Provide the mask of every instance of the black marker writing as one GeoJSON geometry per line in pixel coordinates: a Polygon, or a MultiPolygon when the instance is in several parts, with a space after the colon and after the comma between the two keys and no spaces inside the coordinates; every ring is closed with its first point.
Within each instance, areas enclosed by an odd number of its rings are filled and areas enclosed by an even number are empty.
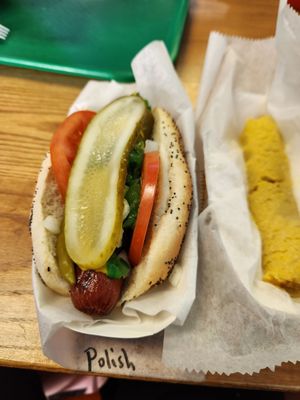
{"type": "Polygon", "coordinates": [[[88,369],[88,371],[92,371],[92,361],[96,358],[97,354],[96,349],[92,347],[90,347],[84,351],[87,355],[88,369]]]}
{"type": "MultiPolygon", "coordinates": [[[[112,357],[111,361],[112,365],[116,368],[117,368],[117,366],[116,362],[112,357]]],[[[111,352],[113,353],[114,352],[113,348],[110,348],[111,352]]]]}
{"type": "Polygon", "coordinates": [[[135,365],[131,362],[129,360],[126,350],[122,348],[121,350],[123,353],[127,366],[128,369],[132,368],[133,371],[135,371],[135,365]]]}
{"type": "Polygon", "coordinates": [[[121,369],[125,366],[124,365],[122,361],[122,356],[120,356],[118,358],[119,366],[121,369]]]}
{"type": "Polygon", "coordinates": [[[121,347],[121,353],[115,353],[113,348],[103,350],[105,351],[98,354],[97,350],[93,347],[90,347],[84,350],[86,356],[88,371],[93,372],[96,363],[101,369],[105,367],[112,369],[116,368],[121,369],[125,368],[135,371],[136,368],[134,363],[130,360],[128,355],[125,349],[121,347]]]}

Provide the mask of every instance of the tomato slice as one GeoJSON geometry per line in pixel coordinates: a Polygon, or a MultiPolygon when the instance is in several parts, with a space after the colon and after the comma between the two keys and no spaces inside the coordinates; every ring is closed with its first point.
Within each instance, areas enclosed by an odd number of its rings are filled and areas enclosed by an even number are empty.
{"type": "Polygon", "coordinates": [[[55,132],[51,140],[50,149],[51,162],[53,171],[58,187],[63,199],[65,199],[70,172],[82,135],[90,121],[94,117],[96,113],[92,111],[79,111],[68,116],[55,132]]]}
{"type": "Polygon", "coordinates": [[[141,198],[136,221],[132,237],[128,256],[130,262],[133,266],[138,264],[140,261],[143,247],[150,219],[155,197],[157,187],[159,171],[159,152],[153,152],[145,153],[144,157],[143,166],[142,177],[141,198]]]}

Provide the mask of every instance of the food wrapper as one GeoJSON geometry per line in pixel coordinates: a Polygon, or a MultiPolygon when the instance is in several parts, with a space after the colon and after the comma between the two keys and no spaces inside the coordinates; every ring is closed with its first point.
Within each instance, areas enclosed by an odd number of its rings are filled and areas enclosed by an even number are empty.
{"type": "MultiPolygon", "coordinates": [[[[126,303],[122,309],[116,309],[108,316],[104,318],[94,318],[77,311],[73,306],[70,299],[56,294],[47,288],[41,281],[35,268],[33,268],[33,281],[34,293],[38,315],[43,351],[50,358],[67,368],[89,370],[91,366],[87,364],[87,355],[81,350],[82,360],[77,349],[88,348],[89,335],[112,338],[139,338],[155,334],[173,323],[183,325],[195,297],[197,262],[197,193],[195,173],[194,136],[194,116],[192,107],[175,71],[166,49],[162,42],[152,42],[139,53],[132,62],[132,67],[135,78],[135,84],[122,84],[115,82],[109,82],[89,81],[71,107],[70,112],[86,109],[97,111],[108,103],[120,96],[138,92],[154,107],[158,106],[163,107],[172,115],[182,134],[187,158],[193,179],[194,187],[194,202],[184,244],[177,263],[169,279],[163,284],[153,289],[139,298],[126,303]]],[[[43,162],[49,165],[49,157],[43,162]]],[[[121,357],[123,347],[119,343],[121,357]]],[[[112,346],[111,342],[104,342],[108,346],[112,346]]],[[[40,174],[39,181],[44,179],[40,174]]],[[[35,201],[39,201],[38,194],[35,201]]]]}
{"type": "Polygon", "coordinates": [[[299,299],[293,299],[283,290],[262,281],[261,250],[261,238],[249,212],[247,201],[247,181],[242,151],[238,139],[247,119],[269,114],[274,118],[283,136],[291,169],[294,194],[300,211],[300,114],[300,16],[286,4],[279,13],[276,36],[265,40],[246,40],[214,33],[210,35],[196,113],[197,125],[196,129],[197,153],[203,144],[208,203],[198,220],[200,236],[199,245],[199,256],[200,260],[196,301],[183,328],[170,327],[166,330],[163,357],[165,364],[180,368],[180,364],[189,370],[217,373],[252,373],[268,367],[272,370],[283,362],[300,360],[300,308],[299,299]]]}

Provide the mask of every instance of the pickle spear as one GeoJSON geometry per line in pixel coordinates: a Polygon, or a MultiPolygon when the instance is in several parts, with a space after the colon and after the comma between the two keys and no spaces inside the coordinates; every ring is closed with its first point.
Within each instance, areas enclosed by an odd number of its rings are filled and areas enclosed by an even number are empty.
{"type": "Polygon", "coordinates": [[[153,123],[153,117],[147,106],[146,102],[138,95],[132,95],[117,99],[104,108],[92,119],[83,136],[70,174],[65,205],[65,239],[67,251],[71,259],[83,269],[100,269],[108,260],[120,242],[122,231],[123,202],[125,189],[125,183],[128,159],[128,155],[137,139],[140,135],[146,138],[151,134],[153,123]]]}

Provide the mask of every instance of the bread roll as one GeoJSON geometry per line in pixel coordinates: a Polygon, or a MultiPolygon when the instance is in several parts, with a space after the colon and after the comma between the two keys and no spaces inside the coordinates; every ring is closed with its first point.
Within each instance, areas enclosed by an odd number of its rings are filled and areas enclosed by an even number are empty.
{"type": "Polygon", "coordinates": [[[43,282],[52,290],[61,295],[68,295],[70,288],[68,282],[63,279],[58,268],[56,257],[56,249],[57,235],[47,229],[44,223],[45,219],[50,216],[54,218],[59,226],[63,218],[63,205],[51,168],[50,154],[48,154],[42,164],[36,188],[32,211],[31,229],[34,264],[43,282]]]}

